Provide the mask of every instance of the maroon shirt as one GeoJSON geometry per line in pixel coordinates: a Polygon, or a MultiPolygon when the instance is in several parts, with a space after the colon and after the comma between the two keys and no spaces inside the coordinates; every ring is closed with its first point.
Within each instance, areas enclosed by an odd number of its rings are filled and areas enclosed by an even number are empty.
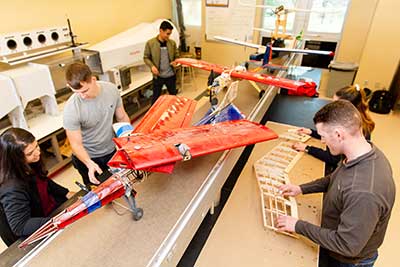
{"type": "Polygon", "coordinates": [[[56,202],[53,197],[49,194],[48,189],[48,178],[43,179],[38,176],[36,176],[36,183],[40,199],[41,205],[43,212],[44,216],[48,216],[55,208],[56,206],[56,202]]]}

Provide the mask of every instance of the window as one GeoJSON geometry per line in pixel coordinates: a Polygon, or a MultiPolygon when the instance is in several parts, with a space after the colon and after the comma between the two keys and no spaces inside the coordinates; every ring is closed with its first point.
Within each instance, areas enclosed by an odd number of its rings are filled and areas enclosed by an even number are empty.
{"type": "Polygon", "coordinates": [[[348,3],[348,0],[313,0],[311,10],[333,10],[327,13],[317,12],[310,13],[308,25],[307,31],[311,32],[341,33],[342,28],[346,12],[346,8],[337,8],[340,7],[346,7],[348,3]]]}
{"type": "MultiPolygon", "coordinates": [[[[262,25],[264,29],[274,30],[275,26],[275,21],[276,17],[272,9],[265,8],[264,11],[263,17],[263,21],[262,25]]],[[[281,5],[282,5],[286,8],[294,8],[296,3],[296,0],[264,0],[264,5],[273,7],[277,7],[281,5]]],[[[291,32],[293,28],[294,21],[295,15],[294,13],[289,13],[287,18],[287,22],[286,31],[291,32]]]]}
{"type": "MultiPolygon", "coordinates": [[[[275,7],[282,5],[286,8],[309,10],[313,12],[295,11],[288,13],[286,31],[291,34],[296,35],[303,32],[305,38],[310,39],[337,41],[339,41],[347,9],[350,0],[264,0],[264,5],[271,6],[272,9],[264,8],[262,26],[264,29],[273,31],[275,27],[275,21],[276,17],[272,10],[275,7]]],[[[269,36],[269,33],[262,33],[263,36],[269,36]]]]}
{"type": "Polygon", "coordinates": [[[182,4],[182,8],[184,19],[185,26],[201,26],[201,13],[202,5],[201,7],[202,1],[200,0],[181,0],[182,4]]]}

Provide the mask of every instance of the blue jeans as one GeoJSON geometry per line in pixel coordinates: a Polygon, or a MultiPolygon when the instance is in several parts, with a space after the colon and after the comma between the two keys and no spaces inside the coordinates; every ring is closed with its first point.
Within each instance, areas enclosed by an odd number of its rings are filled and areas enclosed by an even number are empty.
{"type": "Polygon", "coordinates": [[[327,250],[320,248],[320,252],[319,267],[373,267],[376,260],[378,256],[378,252],[373,256],[371,258],[365,259],[361,261],[358,263],[346,263],[340,262],[329,255],[327,250]]]}

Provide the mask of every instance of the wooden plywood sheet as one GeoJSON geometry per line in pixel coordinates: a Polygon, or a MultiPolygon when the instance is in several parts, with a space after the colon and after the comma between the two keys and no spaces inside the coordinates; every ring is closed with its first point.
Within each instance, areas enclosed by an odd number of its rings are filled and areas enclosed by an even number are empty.
{"type": "MultiPolygon", "coordinates": [[[[278,140],[267,142],[256,145],[231,194],[196,263],[195,267],[210,266],[271,266],[275,267],[284,266],[303,266],[308,267],[317,266],[318,256],[318,247],[303,237],[296,239],[264,228],[259,188],[252,164],[284,140],[278,140]]],[[[298,184],[306,182],[323,175],[323,162],[305,154],[289,172],[289,178],[292,183],[298,184]]],[[[321,195],[297,196],[299,218],[318,224],[320,223],[321,195]]],[[[268,122],[267,126],[274,130],[279,134],[284,132],[290,127],[286,125],[268,122]]],[[[319,140],[311,139],[305,143],[321,147],[319,140]]]]}

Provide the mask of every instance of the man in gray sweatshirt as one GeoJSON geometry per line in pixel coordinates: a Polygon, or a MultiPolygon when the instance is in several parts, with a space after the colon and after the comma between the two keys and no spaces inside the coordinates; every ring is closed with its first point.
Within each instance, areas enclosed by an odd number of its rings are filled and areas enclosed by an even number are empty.
{"type": "Polygon", "coordinates": [[[362,263],[364,267],[373,266],[378,256],[377,250],[383,242],[395,198],[395,185],[393,180],[391,167],[386,157],[374,144],[368,142],[362,133],[361,119],[357,110],[349,101],[340,100],[328,104],[315,114],[314,119],[318,132],[321,136],[321,141],[327,145],[333,155],[343,154],[345,158],[333,173],[320,179],[301,185],[285,185],[280,187],[282,194],[288,196],[296,196],[300,194],[324,193],[321,227],[302,220],[287,216],[280,216],[277,221],[278,227],[281,231],[295,232],[304,236],[320,245],[320,253],[319,266],[357,266],[362,263]]]}

